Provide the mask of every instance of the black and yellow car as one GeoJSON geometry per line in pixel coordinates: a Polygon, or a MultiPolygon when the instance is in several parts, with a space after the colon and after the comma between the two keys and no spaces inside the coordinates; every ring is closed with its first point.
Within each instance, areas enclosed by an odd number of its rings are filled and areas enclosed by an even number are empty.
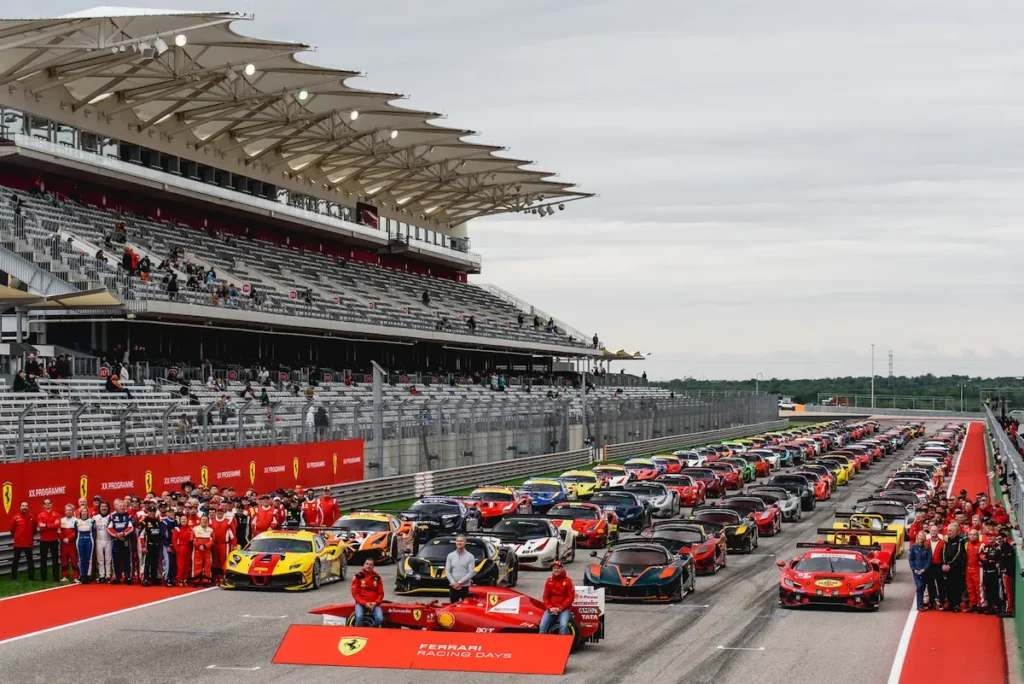
{"type": "MultiPolygon", "coordinates": [[[[446,594],[449,589],[445,568],[447,556],[456,549],[456,536],[442,536],[426,542],[415,555],[408,555],[398,565],[395,592],[399,594],[446,594]]],[[[518,581],[519,567],[516,555],[512,548],[487,537],[468,536],[466,540],[466,551],[472,554],[477,561],[473,581],[473,585],[515,587],[518,581]]]]}

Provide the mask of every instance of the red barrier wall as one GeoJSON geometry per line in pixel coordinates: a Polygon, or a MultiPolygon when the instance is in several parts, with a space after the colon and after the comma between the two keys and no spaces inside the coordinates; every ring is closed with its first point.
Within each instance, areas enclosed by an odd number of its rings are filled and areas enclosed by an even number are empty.
{"type": "Polygon", "coordinates": [[[298,484],[307,487],[363,480],[363,440],[348,440],[318,443],[170,454],[62,460],[0,465],[0,531],[7,530],[22,501],[28,501],[33,515],[42,509],[42,498],[51,497],[55,509],[62,513],[64,504],[76,502],[78,498],[99,495],[108,501],[132,493],[141,497],[147,493],[179,490],[182,483],[189,480],[198,485],[233,486],[238,493],[251,487],[260,492],[292,488],[298,484]]]}

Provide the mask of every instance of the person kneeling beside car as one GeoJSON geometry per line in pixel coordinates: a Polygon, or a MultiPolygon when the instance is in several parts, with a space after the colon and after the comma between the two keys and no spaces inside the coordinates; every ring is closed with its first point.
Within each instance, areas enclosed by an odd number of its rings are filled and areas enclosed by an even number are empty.
{"type": "Polygon", "coordinates": [[[575,591],[573,582],[567,575],[560,561],[555,560],[552,566],[552,573],[545,583],[543,598],[545,610],[538,629],[541,634],[547,634],[556,618],[559,623],[559,634],[570,635],[569,624],[572,614],[570,610],[575,597],[575,591]]]}
{"type": "Polygon", "coordinates": [[[379,574],[374,571],[374,560],[368,559],[364,562],[362,570],[353,577],[351,588],[351,593],[355,602],[354,617],[356,626],[363,626],[366,613],[370,610],[372,617],[371,627],[380,627],[384,620],[383,612],[380,605],[384,597],[383,582],[379,574]]]}

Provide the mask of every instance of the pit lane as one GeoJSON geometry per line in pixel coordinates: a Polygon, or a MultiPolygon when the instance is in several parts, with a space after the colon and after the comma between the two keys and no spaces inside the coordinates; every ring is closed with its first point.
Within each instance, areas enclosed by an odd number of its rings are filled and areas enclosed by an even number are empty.
{"type": "MultiPolygon", "coordinates": [[[[705,683],[802,682],[860,683],[886,681],[915,591],[905,560],[901,559],[895,580],[886,587],[886,598],[879,613],[814,610],[784,610],[777,606],[778,569],[774,561],[795,556],[797,541],[813,540],[816,527],[832,524],[831,511],[850,508],[855,499],[879,486],[909,447],[868,470],[797,524],[788,523],[777,537],[761,537],[759,549],[752,555],[730,554],[727,568],[717,575],[698,578],[697,591],[676,606],[609,605],[605,640],[572,656],[565,676],[558,681],[592,684],[632,681],[705,683]]],[[[393,684],[447,681],[452,674],[387,670],[342,671],[337,668],[272,665],[270,661],[289,623],[319,623],[307,611],[316,606],[350,600],[346,583],[325,586],[321,591],[297,594],[213,591],[21,640],[4,646],[0,682],[90,681],[104,684],[250,681],[319,684],[341,680],[393,684]]],[[[518,591],[540,597],[547,572],[522,571],[518,591]]],[[[473,674],[473,682],[548,681],[552,678],[473,674]]],[[[583,551],[568,568],[573,579],[580,584],[588,555],[583,551]]],[[[396,573],[392,565],[379,569],[390,589],[396,573]]],[[[927,434],[942,426],[939,422],[926,424],[927,434]]]]}

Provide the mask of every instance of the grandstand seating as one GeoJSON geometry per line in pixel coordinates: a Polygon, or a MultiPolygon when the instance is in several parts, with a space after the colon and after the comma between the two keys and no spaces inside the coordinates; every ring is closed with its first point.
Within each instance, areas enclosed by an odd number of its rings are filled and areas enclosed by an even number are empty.
{"type": "MultiPolygon", "coordinates": [[[[203,429],[195,423],[199,411],[226,395],[232,417],[223,425],[216,409],[211,413],[208,448],[227,448],[237,446],[239,411],[247,444],[269,444],[275,430],[282,441],[295,441],[305,425],[312,432],[314,410],[332,404],[337,436],[357,436],[353,429],[368,430],[372,419],[372,385],[320,384],[311,400],[302,392],[294,394],[286,389],[266,388],[275,413],[272,427],[268,410],[255,401],[248,405],[240,396],[246,384],[230,381],[222,392],[208,388],[206,383],[195,381],[188,388],[201,405],[189,405],[189,399],[179,394],[180,387],[172,384],[159,385],[151,381],[126,383],[134,396],[105,392],[103,380],[96,378],[61,380],[39,378],[39,386],[45,393],[14,393],[0,383],[0,462],[15,458],[19,416],[31,403],[35,408],[25,417],[26,459],[45,459],[68,455],[71,451],[72,415],[84,407],[79,419],[78,452],[82,456],[121,453],[121,416],[131,407],[125,419],[125,440],[131,453],[155,453],[194,449],[201,444],[203,429]],[[177,427],[182,415],[192,419],[188,426],[177,427]],[[168,426],[169,445],[164,444],[164,420],[168,426]]],[[[541,413],[554,407],[543,385],[528,393],[517,387],[498,393],[479,385],[454,386],[438,385],[418,385],[419,396],[411,395],[407,386],[384,386],[384,423],[395,424],[401,416],[418,421],[424,410],[437,410],[439,400],[446,400],[444,408],[450,418],[487,419],[541,413]]],[[[620,398],[669,398],[669,390],[647,387],[595,387],[588,400],[620,398]]],[[[579,392],[564,388],[550,388],[561,393],[557,401],[568,401],[570,413],[578,416],[582,407],[579,392]]]]}
{"type": "MultiPolygon", "coordinates": [[[[0,244],[78,289],[105,287],[131,299],[171,300],[155,268],[177,248],[196,264],[215,269],[220,282],[240,286],[246,282],[266,299],[258,308],[267,312],[434,331],[444,322],[446,330],[468,334],[467,320],[474,316],[477,336],[567,346],[588,347],[590,341],[574,339],[559,330],[547,332],[544,320],[537,329],[529,317],[521,329],[516,320],[521,310],[482,288],[470,284],[352,261],[345,261],[320,253],[283,246],[259,239],[223,238],[201,230],[136,216],[126,216],[65,200],[36,196],[9,187],[0,191],[0,244]],[[106,247],[105,240],[117,221],[126,224],[129,245],[152,260],[154,272],[148,282],[126,275],[119,267],[122,246],[106,247]],[[20,218],[15,216],[13,197],[24,202],[20,218]],[[107,264],[94,257],[98,250],[106,250],[107,264]],[[430,292],[430,305],[422,303],[423,291],[430,292]],[[302,295],[308,289],[312,295],[311,303],[304,302],[302,295]]],[[[187,275],[178,270],[179,290],[176,300],[196,305],[216,305],[208,291],[187,289],[187,275]]],[[[254,306],[250,297],[237,298],[235,306],[249,308],[254,306]]]]}

